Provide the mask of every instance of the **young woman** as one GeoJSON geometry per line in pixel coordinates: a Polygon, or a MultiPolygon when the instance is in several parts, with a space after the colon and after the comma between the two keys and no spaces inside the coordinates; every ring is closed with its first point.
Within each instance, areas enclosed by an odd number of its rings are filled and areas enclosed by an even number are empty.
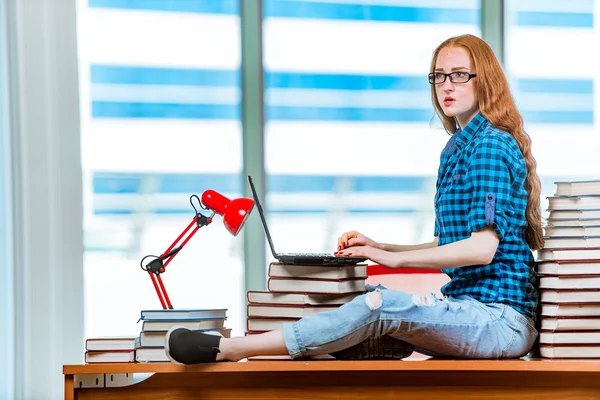
{"type": "Polygon", "coordinates": [[[443,299],[432,295],[410,294],[378,287],[331,312],[322,313],[283,325],[282,329],[262,334],[228,339],[180,328],[171,329],[166,336],[166,353],[172,361],[186,364],[226,360],[235,361],[254,355],[290,355],[294,358],[330,353],[339,358],[403,358],[414,349],[428,355],[463,358],[511,358],[523,356],[531,349],[538,334],[534,326],[535,312],[538,302],[532,252],[543,246],[539,200],[541,190],[529,138],[523,129],[523,122],[509,91],[507,80],[492,50],[483,40],[471,35],[464,35],[446,40],[434,51],[429,79],[433,104],[446,130],[452,135],[441,155],[435,194],[435,239],[429,243],[407,246],[378,243],[355,231],[345,233],[339,238],[337,255],[362,256],[390,268],[406,267],[440,269],[452,279],[442,289],[443,299]]]}

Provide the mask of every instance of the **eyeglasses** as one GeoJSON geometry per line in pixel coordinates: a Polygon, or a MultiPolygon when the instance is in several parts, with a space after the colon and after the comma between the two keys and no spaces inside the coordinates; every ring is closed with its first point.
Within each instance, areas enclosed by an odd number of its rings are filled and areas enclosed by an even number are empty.
{"type": "Polygon", "coordinates": [[[447,77],[449,77],[452,83],[465,83],[478,75],[474,74],[471,74],[465,71],[458,71],[447,74],[439,72],[429,73],[428,76],[430,84],[441,84],[445,82],[447,77]]]}

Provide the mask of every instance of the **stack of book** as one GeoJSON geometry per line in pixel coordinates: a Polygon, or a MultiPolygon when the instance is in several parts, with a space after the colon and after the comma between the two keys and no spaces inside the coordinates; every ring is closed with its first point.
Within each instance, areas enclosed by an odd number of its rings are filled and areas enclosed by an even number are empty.
{"type": "Polygon", "coordinates": [[[139,345],[139,337],[123,336],[121,337],[100,337],[88,338],[85,343],[85,363],[130,363],[135,361],[135,350],[139,345]]]}
{"type": "MultiPolygon", "coordinates": [[[[285,264],[274,262],[268,266],[268,291],[247,291],[247,328],[246,335],[258,334],[281,328],[282,323],[295,321],[303,317],[334,310],[353,299],[358,295],[365,292],[365,282],[367,277],[366,264],[343,266],[318,266],[285,264]]],[[[251,360],[266,359],[289,359],[288,356],[270,357],[252,357],[251,360]]]]}
{"type": "Polygon", "coordinates": [[[600,358],[600,180],[590,181],[557,182],[556,195],[548,198],[549,203],[547,224],[544,228],[545,234],[545,246],[538,254],[537,261],[541,298],[540,315],[541,313],[540,356],[547,358],[600,358]]]}
{"type": "Polygon", "coordinates": [[[175,309],[171,310],[142,310],[140,319],[143,323],[139,338],[139,346],[135,352],[135,362],[168,362],[164,347],[166,333],[172,326],[182,326],[193,330],[204,331],[217,331],[225,337],[230,337],[231,330],[225,327],[226,313],[227,309],[196,309],[192,310],[175,309]]]}

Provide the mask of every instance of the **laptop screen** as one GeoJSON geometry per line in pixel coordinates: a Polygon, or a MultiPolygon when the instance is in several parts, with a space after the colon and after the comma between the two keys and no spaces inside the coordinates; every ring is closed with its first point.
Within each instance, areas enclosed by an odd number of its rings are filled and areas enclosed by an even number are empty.
{"type": "Polygon", "coordinates": [[[248,180],[252,191],[253,197],[257,206],[261,221],[265,231],[266,236],[274,258],[277,258],[277,256],[271,236],[268,229],[266,219],[260,202],[255,188],[252,180],[251,176],[248,176],[248,180]]]}

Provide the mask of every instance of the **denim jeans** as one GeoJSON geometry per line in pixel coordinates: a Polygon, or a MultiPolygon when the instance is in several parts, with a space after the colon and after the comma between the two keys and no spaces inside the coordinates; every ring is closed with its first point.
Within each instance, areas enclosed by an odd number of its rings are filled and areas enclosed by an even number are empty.
{"type": "Polygon", "coordinates": [[[521,357],[530,351],[538,334],[531,318],[521,314],[508,305],[496,303],[484,304],[468,296],[447,297],[440,299],[433,294],[411,294],[379,287],[368,288],[371,292],[359,296],[336,310],[306,317],[292,323],[283,324],[283,333],[286,346],[292,358],[331,353],[353,346],[369,338],[388,335],[414,345],[417,352],[428,355],[442,357],[494,359],[521,357]]]}

